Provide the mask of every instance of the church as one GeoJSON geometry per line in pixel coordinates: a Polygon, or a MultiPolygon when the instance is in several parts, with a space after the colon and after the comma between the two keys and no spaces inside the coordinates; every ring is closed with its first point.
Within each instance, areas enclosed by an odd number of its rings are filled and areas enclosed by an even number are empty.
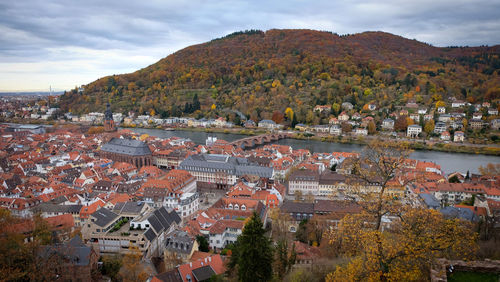
{"type": "Polygon", "coordinates": [[[99,152],[99,154],[101,157],[110,159],[116,162],[125,162],[130,163],[134,165],[138,168],[143,166],[147,166],[152,165],[152,153],[150,149],[146,143],[138,140],[130,139],[112,138],[110,141],[102,146],[99,152]]]}

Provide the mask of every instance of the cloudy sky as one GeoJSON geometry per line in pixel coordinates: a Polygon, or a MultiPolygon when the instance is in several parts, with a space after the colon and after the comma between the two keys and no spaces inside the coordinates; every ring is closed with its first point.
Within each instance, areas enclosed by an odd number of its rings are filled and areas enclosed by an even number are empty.
{"type": "Polygon", "coordinates": [[[13,0],[0,2],[0,91],[27,90],[48,90],[49,86],[58,90],[70,89],[77,85],[86,84],[105,75],[127,73],[149,65],[174,52],[190,45],[205,42],[232,32],[247,29],[302,28],[333,31],[341,34],[380,30],[430,43],[436,46],[465,45],[471,46],[500,44],[500,1],[492,0],[372,0],[322,0],[310,1],[290,0],[284,1],[262,0],[237,1],[215,0],[195,0],[185,1],[155,0],[132,1],[124,0],[13,0]]]}

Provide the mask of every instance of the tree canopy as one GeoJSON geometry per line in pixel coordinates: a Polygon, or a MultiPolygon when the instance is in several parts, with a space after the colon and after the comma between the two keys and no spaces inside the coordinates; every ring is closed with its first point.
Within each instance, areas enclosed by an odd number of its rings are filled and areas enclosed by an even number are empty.
{"type": "Polygon", "coordinates": [[[259,216],[255,212],[245,225],[242,233],[238,238],[232,251],[232,255],[229,264],[229,271],[237,274],[239,281],[269,281],[272,277],[273,250],[271,245],[271,241],[266,237],[262,222],[259,216]]]}

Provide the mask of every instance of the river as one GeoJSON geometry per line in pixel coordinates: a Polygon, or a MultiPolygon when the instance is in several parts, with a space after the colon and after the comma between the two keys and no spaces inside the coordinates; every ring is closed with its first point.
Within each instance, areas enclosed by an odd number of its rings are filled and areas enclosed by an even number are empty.
{"type": "MultiPolygon", "coordinates": [[[[457,171],[464,173],[468,170],[472,173],[477,173],[479,166],[484,166],[489,163],[500,163],[500,157],[494,156],[474,154],[453,153],[434,151],[420,150],[412,152],[411,158],[424,161],[430,161],[439,164],[445,173],[449,173],[457,171]]],[[[209,133],[201,131],[186,131],[182,130],[174,131],[167,131],[159,129],[152,129],[136,128],[132,131],[142,134],[146,133],[151,136],[155,136],[163,138],[167,138],[175,136],[183,138],[188,138],[197,144],[205,144],[205,141],[208,136],[215,136],[219,139],[222,139],[231,142],[248,136],[230,133],[209,133]]],[[[277,144],[288,145],[295,149],[307,149],[313,152],[346,152],[361,151],[364,146],[356,144],[351,144],[333,143],[310,140],[283,139],[275,142],[277,144]]]]}

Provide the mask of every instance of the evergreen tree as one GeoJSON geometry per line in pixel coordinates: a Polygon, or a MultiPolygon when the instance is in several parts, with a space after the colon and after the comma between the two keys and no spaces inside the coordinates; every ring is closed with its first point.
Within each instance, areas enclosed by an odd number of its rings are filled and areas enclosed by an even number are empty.
{"type": "Polygon", "coordinates": [[[297,123],[298,123],[297,120],[295,113],[292,117],[291,127],[294,128],[297,123]]]}
{"type": "Polygon", "coordinates": [[[263,224],[259,216],[254,212],[251,218],[246,224],[242,233],[238,238],[232,253],[231,259],[229,263],[229,271],[237,270],[238,280],[241,281],[269,281],[272,277],[272,273],[273,251],[270,240],[264,235],[265,231],[263,228],[263,224]]]}
{"type": "Polygon", "coordinates": [[[192,112],[197,111],[195,110],[200,110],[201,108],[200,102],[198,98],[198,96],[196,93],[193,98],[192,108],[192,112]]]}
{"type": "Polygon", "coordinates": [[[206,252],[210,251],[209,250],[209,245],[207,240],[204,236],[200,235],[197,235],[196,237],[196,241],[197,241],[199,245],[198,247],[199,251],[206,252]]]}

